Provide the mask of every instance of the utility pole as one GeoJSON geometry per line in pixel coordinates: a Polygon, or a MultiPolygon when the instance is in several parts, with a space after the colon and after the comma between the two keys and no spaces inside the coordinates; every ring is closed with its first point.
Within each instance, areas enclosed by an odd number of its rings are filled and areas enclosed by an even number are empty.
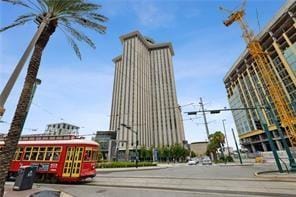
{"type": "Polygon", "coordinates": [[[227,120],[225,119],[222,120],[224,131],[224,133],[226,141],[228,151],[228,155],[230,158],[230,152],[229,145],[228,141],[225,127],[225,123],[223,123],[227,120]]]}
{"type": "MultiPolygon", "coordinates": [[[[32,51],[35,46],[36,43],[44,29],[49,21],[49,14],[42,18],[41,21],[42,20],[39,26],[37,31],[34,35],[32,39],[21,58],[15,68],[9,79],[0,95],[0,120],[3,115],[5,111],[4,106],[5,103],[17,79],[20,73],[24,66],[24,65],[32,51]]],[[[39,20],[41,19],[39,18],[35,20],[39,20]]]]}
{"type": "Polygon", "coordinates": [[[209,130],[207,121],[205,112],[204,107],[203,100],[202,102],[202,97],[200,97],[200,102],[199,103],[201,107],[204,120],[205,127],[207,135],[208,140],[209,138],[209,130]]]}
{"type": "Polygon", "coordinates": [[[240,152],[236,139],[235,134],[233,129],[232,127],[232,132],[235,143],[239,158],[240,162],[241,165],[242,163],[242,159],[240,153],[240,152]]]}

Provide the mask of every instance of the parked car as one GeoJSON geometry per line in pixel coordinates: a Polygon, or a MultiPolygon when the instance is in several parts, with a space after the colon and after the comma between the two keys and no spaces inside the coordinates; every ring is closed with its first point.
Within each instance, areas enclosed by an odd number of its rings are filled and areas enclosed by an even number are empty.
{"type": "Polygon", "coordinates": [[[198,159],[193,159],[188,161],[188,165],[196,165],[200,162],[199,161],[198,159]]]}
{"type": "Polygon", "coordinates": [[[204,157],[202,161],[202,165],[212,165],[212,162],[210,158],[208,157],[204,157]]]}

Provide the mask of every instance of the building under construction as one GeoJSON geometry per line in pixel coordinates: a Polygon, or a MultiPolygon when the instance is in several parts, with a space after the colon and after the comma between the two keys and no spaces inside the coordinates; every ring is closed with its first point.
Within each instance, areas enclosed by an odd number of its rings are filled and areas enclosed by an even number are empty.
{"type": "MultiPolygon", "coordinates": [[[[256,106],[266,106],[266,103],[269,103],[277,118],[282,123],[280,126],[285,127],[284,119],[282,114],[287,115],[289,121],[288,123],[290,130],[283,128],[285,138],[289,146],[295,146],[295,135],[296,91],[296,80],[295,76],[296,68],[296,1],[287,1],[267,25],[254,39],[259,42],[263,50],[266,61],[266,76],[269,77],[269,84],[264,77],[264,72],[256,59],[253,54],[250,54],[250,43],[247,48],[236,61],[224,78],[225,85],[229,102],[231,108],[251,108],[256,106]],[[285,101],[279,110],[279,103],[285,101]],[[270,80],[272,76],[275,80],[270,80]],[[274,90],[270,87],[273,86],[274,90]]],[[[238,110],[232,112],[242,146],[253,153],[260,151],[270,151],[271,149],[266,135],[262,129],[259,116],[258,111],[252,109],[250,110],[238,110]]],[[[278,150],[283,150],[283,143],[281,142],[278,130],[275,124],[275,120],[269,110],[262,110],[262,115],[265,119],[274,141],[278,150]]]]}

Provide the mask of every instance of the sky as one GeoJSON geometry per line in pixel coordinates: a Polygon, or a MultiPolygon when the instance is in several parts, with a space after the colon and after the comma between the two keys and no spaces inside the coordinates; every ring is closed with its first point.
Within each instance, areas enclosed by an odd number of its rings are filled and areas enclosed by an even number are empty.
{"type": "MultiPolygon", "coordinates": [[[[122,46],[118,37],[124,34],[137,30],[146,36],[153,38],[157,43],[166,42],[172,42],[175,53],[173,60],[178,102],[182,107],[182,112],[200,110],[199,100],[201,96],[205,104],[205,109],[217,109],[229,107],[223,80],[226,73],[246,47],[239,26],[235,24],[227,28],[223,25],[222,21],[227,18],[228,14],[219,10],[219,5],[232,10],[241,4],[241,0],[104,0],[100,1],[92,0],[102,6],[100,13],[108,17],[106,34],[102,35],[90,30],[82,29],[94,41],[97,47],[95,50],[81,43],[79,46],[82,54],[82,61],[77,57],[67,41],[62,31],[58,29],[52,36],[43,54],[38,77],[42,82],[37,89],[24,127],[23,134],[36,133],[43,133],[48,123],[66,122],[80,127],[80,134],[85,135],[92,134],[96,131],[109,129],[114,73],[114,66],[112,59],[122,53],[122,46]]],[[[2,91],[9,77],[38,27],[32,22],[1,33],[0,34],[0,90],[2,91]]],[[[268,23],[284,3],[284,0],[248,0],[246,7],[246,19],[250,27],[257,33],[268,23]]],[[[13,116],[24,81],[27,67],[27,63],[13,89],[5,105],[6,111],[0,123],[0,133],[7,133],[13,116]]],[[[190,117],[183,113],[185,136],[189,142],[205,141],[206,133],[201,114],[190,117]]],[[[219,114],[207,114],[210,133],[223,130],[222,120],[225,119],[226,132],[230,146],[235,146],[231,131],[235,127],[231,112],[224,112],[219,114]]],[[[18,16],[27,12],[24,8],[1,2],[0,7],[0,27],[10,24],[18,16]]]]}

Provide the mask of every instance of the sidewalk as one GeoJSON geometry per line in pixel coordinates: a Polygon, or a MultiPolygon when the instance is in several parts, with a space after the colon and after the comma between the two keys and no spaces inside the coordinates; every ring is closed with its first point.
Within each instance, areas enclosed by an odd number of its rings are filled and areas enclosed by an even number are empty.
{"type": "Polygon", "coordinates": [[[173,167],[173,166],[168,164],[166,165],[161,165],[163,164],[159,165],[159,163],[157,166],[141,167],[135,168],[137,167],[121,168],[97,168],[96,171],[97,173],[101,173],[118,172],[133,171],[137,171],[152,170],[156,170],[163,169],[171,167],[173,167]]]}
{"type": "Polygon", "coordinates": [[[44,196],[49,197],[72,197],[72,196],[61,191],[46,187],[42,186],[40,186],[37,184],[36,183],[34,184],[32,189],[25,190],[19,191],[14,191],[13,188],[14,182],[6,182],[5,185],[4,197],[31,197],[29,196],[36,197],[44,196]]]}
{"type": "Polygon", "coordinates": [[[278,171],[259,171],[261,172],[256,172],[253,174],[257,177],[262,178],[268,178],[278,180],[293,182],[296,182],[296,174],[295,172],[285,173],[287,172],[283,173],[279,173],[278,171]]]}
{"type": "Polygon", "coordinates": [[[215,164],[215,165],[223,167],[234,166],[253,166],[256,164],[252,163],[247,163],[239,164],[241,163],[227,162],[229,163],[224,164],[226,163],[219,163],[215,164]]]}

